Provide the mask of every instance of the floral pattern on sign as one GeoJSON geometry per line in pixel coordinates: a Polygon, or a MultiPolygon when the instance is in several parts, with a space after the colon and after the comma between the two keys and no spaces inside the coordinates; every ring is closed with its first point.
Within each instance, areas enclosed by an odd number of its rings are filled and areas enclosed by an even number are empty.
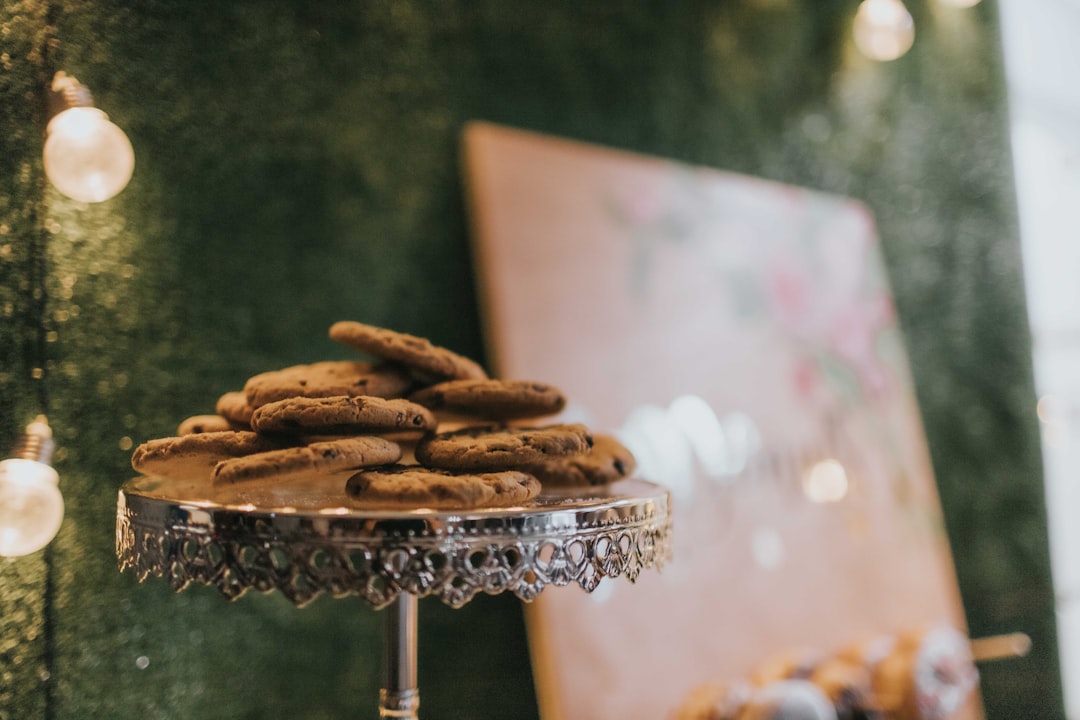
{"type": "Polygon", "coordinates": [[[875,252],[873,223],[868,213],[837,212],[839,202],[786,188],[776,190],[791,212],[779,216],[759,202],[740,205],[732,193],[710,194],[700,176],[703,171],[672,166],[669,173],[617,179],[604,189],[607,214],[631,247],[630,292],[635,301],[645,303],[650,293],[649,275],[659,253],[668,248],[687,248],[705,258],[718,282],[729,291],[731,311],[747,323],[770,325],[791,346],[796,358],[789,380],[798,397],[812,401],[827,392],[847,405],[880,401],[891,393],[896,373],[891,360],[900,354],[895,312],[884,271],[875,252]]]}

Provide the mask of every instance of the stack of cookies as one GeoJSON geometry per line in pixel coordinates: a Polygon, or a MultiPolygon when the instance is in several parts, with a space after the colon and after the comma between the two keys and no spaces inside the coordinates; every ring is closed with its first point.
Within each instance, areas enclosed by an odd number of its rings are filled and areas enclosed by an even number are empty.
{"type": "Polygon", "coordinates": [[[345,320],[330,327],[329,337],[376,360],[324,361],[260,374],[248,379],[242,391],[228,392],[217,401],[216,414],[194,416],[181,423],[176,437],[151,440],[134,449],[132,467],[145,474],[208,480],[216,486],[302,482],[313,477],[346,476],[346,494],[359,504],[375,507],[474,508],[518,505],[538,495],[542,486],[602,485],[628,476],[636,466],[632,454],[612,436],[592,435],[584,425],[570,423],[538,425],[536,420],[562,412],[566,402],[561,390],[539,382],[491,379],[479,364],[419,337],[345,320]]]}

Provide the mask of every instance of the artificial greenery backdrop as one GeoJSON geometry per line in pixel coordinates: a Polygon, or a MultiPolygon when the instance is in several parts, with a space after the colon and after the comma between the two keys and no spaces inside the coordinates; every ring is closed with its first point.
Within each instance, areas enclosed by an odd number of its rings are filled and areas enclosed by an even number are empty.
{"type": "MultiPolygon", "coordinates": [[[[0,718],[329,718],[375,716],[380,617],[357,600],[321,599],[299,612],[279,595],[250,596],[230,605],[206,587],[174,595],[160,581],[138,585],[114,566],[113,521],[116,488],[128,477],[131,445],[173,432],[180,418],[212,409],[216,398],[261,370],[348,355],[326,339],[326,328],[337,319],[356,319],[418,334],[476,358],[483,356],[458,167],[460,129],[474,117],[862,198],[876,213],[907,338],[972,634],[1024,630],[1036,641],[1030,659],[983,667],[983,690],[991,718],[1062,718],[1039,454],[996,11],[992,0],[966,12],[911,0],[919,36],[910,55],[881,65],[857,56],[848,38],[857,0],[704,0],[664,3],[373,0],[369,2],[126,0],[17,0],[0,6],[0,445],[8,447],[31,416],[45,408],[56,431],[67,516],[59,537],[46,552],[0,564],[0,718]],[[134,180],[116,199],[90,207],[65,199],[46,185],[41,168],[44,87],[57,68],[79,77],[132,140],[137,156],[134,180]]],[[[510,598],[481,597],[460,612],[422,601],[421,683],[427,717],[534,717],[536,712],[519,606],[510,598]]]]}

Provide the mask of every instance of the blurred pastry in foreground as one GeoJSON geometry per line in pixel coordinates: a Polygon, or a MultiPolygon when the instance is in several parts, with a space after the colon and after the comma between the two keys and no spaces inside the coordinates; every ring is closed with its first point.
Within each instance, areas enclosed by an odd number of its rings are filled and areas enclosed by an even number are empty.
{"type": "Polygon", "coordinates": [[[690,694],[671,720],[736,720],[739,712],[750,699],[752,691],[751,686],[743,681],[727,685],[721,684],[709,684],[698,687],[690,694]]]}
{"type": "Polygon", "coordinates": [[[912,720],[948,720],[968,701],[978,684],[978,671],[975,666],[969,639],[965,635],[949,625],[942,624],[927,630],[907,633],[898,637],[880,637],[846,651],[845,656],[863,663],[872,674],[875,702],[888,716],[912,720]]]}
{"type": "Polygon", "coordinates": [[[756,689],[749,700],[738,713],[735,720],[837,720],[837,714],[827,696],[813,683],[808,680],[795,680],[778,681],[756,689]]]}

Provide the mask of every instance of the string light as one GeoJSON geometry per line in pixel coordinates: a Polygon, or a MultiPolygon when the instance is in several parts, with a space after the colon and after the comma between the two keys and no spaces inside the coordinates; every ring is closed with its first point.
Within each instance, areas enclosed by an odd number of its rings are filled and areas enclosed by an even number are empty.
{"type": "Polygon", "coordinates": [[[105,113],[95,107],[89,90],[75,79],[62,71],[54,76],[50,97],[52,116],[47,126],[43,156],[45,172],[52,184],[64,195],[83,202],[100,202],[112,198],[128,184],[134,169],[134,153],[129,139],[121,129],[110,121],[105,113]]]}
{"type": "Polygon", "coordinates": [[[882,61],[893,61],[905,54],[913,45],[915,33],[913,18],[901,0],[864,0],[860,5],[855,16],[853,30],[855,44],[862,53],[872,59],[882,61]]]}
{"type": "Polygon", "coordinates": [[[13,557],[27,555],[43,548],[55,537],[62,523],[64,512],[63,498],[58,487],[59,475],[50,465],[53,448],[52,433],[45,416],[41,415],[27,426],[11,457],[0,462],[0,556],[13,557]]]}

